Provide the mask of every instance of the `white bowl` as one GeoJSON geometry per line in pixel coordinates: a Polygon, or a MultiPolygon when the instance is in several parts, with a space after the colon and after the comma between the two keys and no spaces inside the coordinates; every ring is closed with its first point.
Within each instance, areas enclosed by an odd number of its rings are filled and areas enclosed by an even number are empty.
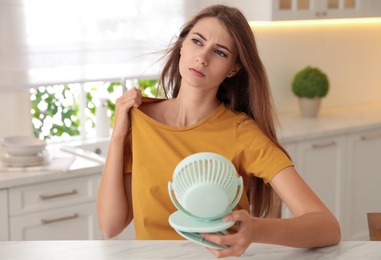
{"type": "Polygon", "coordinates": [[[44,150],[46,146],[46,142],[37,138],[33,137],[25,136],[10,136],[12,137],[7,137],[3,138],[1,143],[3,148],[8,154],[13,155],[34,155],[44,151],[44,150]]]}

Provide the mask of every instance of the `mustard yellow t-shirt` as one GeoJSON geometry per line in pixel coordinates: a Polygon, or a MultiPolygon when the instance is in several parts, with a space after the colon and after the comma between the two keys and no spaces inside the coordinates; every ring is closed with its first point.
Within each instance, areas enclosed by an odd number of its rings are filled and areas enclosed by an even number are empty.
{"type": "MultiPolygon", "coordinates": [[[[253,120],[244,114],[234,112],[222,104],[211,114],[191,127],[176,128],[165,125],[149,117],[137,108],[133,108],[131,112],[132,126],[131,135],[131,142],[132,158],[126,159],[125,171],[129,172],[131,168],[132,176],[132,194],[134,221],[137,239],[163,239],[167,240],[182,239],[169,224],[168,219],[171,214],[177,210],[171,201],[168,192],[168,182],[172,180],[172,175],[175,168],[182,159],[197,152],[213,152],[223,155],[235,165],[237,172],[247,181],[250,173],[268,182],[281,170],[293,164],[285,154],[262,133],[253,120]],[[130,164],[132,160],[132,169],[130,164]]],[[[244,192],[237,208],[243,208],[249,210],[248,198],[244,192]]],[[[248,184],[244,183],[246,190],[248,184]]]]}

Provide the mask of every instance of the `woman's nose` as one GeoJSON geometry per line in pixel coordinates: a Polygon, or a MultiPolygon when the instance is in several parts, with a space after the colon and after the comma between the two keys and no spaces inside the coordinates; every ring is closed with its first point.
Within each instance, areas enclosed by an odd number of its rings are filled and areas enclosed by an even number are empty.
{"type": "Polygon", "coordinates": [[[203,66],[207,66],[208,64],[208,60],[207,53],[203,52],[200,52],[197,56],[197,61],[203,65],[203,66]]]}

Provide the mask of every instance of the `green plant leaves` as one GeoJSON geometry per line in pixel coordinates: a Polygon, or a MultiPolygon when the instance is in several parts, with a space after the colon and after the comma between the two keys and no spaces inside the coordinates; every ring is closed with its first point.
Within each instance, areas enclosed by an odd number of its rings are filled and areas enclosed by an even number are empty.
{"type": "Polygon", "coordinates": [[[329,83],[327,75],[317,68],[309,66],[298,72],[295,76],[292,83],[292,90],[295,95],[299,97],[314,98],[321,98],[326,96],[328,92],[329,88],[329,83]]]}

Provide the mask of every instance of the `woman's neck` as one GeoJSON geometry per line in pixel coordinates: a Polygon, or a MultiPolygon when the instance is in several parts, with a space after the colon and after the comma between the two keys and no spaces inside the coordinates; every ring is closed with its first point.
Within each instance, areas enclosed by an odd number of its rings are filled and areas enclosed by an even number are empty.
{"type": "Polygon", "coordinates": [[[171,105],[173,109],[171,115],[171,119],[174,125],[178,127],[183,127],[192,125],[198,122],[214,112],[220,103],[216,97],[215,93],[187,93],[180,91],[177,97],[173,99],[171,105]]]}

